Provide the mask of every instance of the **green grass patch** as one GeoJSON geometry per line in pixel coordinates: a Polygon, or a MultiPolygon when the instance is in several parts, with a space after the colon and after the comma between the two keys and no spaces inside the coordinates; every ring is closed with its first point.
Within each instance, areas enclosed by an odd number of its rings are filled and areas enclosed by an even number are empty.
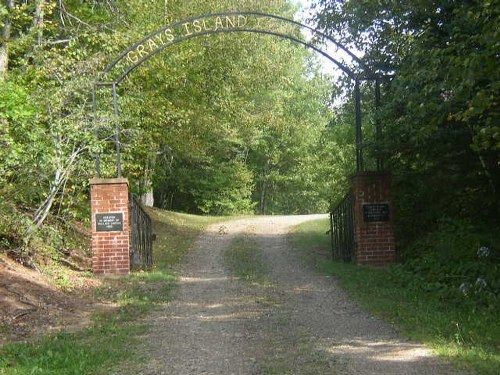
{"type": "Polygon", "coordinates": [[[157,236],[154,246],[154,264],[155,269],[164,270],[170,270],[181,262],[187,251],[198,236],[207,225],[228,220],[229,218],[223,217],[199,216],[172,212],[155,209],[147,209],[153,220],[153,227],[154,232],[157,236]]]}
{"type": "Polygon", "coordinates": [[[497,374],[500,367],[500,326],[498,318],[498,309],[491,306],[472,303],[464,298],[463,303],[457,303],[456,299],[444,298],[439,288],[409,288],[407,282],[408,275],[401,276],[400,266],[382,268],[362,267],[350,264],[329,261],[330,245],[324,233],[329,224],[325,221],[297,226],[294,236],[294,243],[303,253],[316,260],[316,264],[319,269],[336,277],[342,286],[363,308],[393,324],[410,338],[431,346],[438,353],[458,366],[464,368],[472,368],[479,374],[497,374]]]}
{"type": "Polygon", "coordinates": [[[301,250],[302,255],[307,258],[308,261],[312,262],[317,266],[326,260],[331,259],[331,247],[330,236],[326,233],[330,228],[330,224],[328,219],[320,219],[322,220],[307,221],[292,229],[293,241],[297,248],[301,250]]]}
{"type": "Polygon", "coordinates": [[[249,235],[243,235],[235,238],[226,251],[224,255],[224,259],[226,266],[233,275],[243,280],[251,282],[262,283],[266,281],[267,269],[262,259],[262,252],[255,240],[249,235]]]}
{"type": "Polygon", "coordinates": [[[139,343],[139,337],[147,328],[138,322],[139,318],[143,317],[169,300],[171,289],[176,284],[175,268],[181,261],[192,243],[207,225],[225,219],[180,214],[153,209],[149,211],[153,219],[157,240],[154,245],[154,269],[149,272],[137,272],[127,277],[115,279],[105,279],[100,287],[92,291],[92,298],[105,302],[114,302],[118,307],[94,314],[92,327],[73,333],[62,333],[46,337],[38,341],[27,344],[13,344],[0,349],[0,374],[10,375],[27,374],[73,375],[102,374],[134,374],[143,359],[137,350],[139,343]]]}
{"type": "Polygon", "coordinates": [[[0,374],[22,375],[26,374],[75,375],[112,373],[116,365],[127,360],[137,340],[137,335],[144,331],[144,327],[137,325],[117,325],[110,321],[96,325],[92,328],[83,330],[77,333],[62,333],[47,337],[37,343],[8,345],[2,349],[0,359],[0,374]]]}

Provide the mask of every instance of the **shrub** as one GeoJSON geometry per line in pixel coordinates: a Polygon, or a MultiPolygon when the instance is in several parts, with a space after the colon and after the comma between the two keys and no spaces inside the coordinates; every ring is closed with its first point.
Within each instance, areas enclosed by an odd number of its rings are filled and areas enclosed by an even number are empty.
{"type": "Polygon", "coordinates": [[[479,308],[493,308],[499,305],[500,283],[500,254],[498,246],[498,240],[496,232],[490,228],[479,228],[464,220],[444,218],[439,221],[438,229],[415,241],[406,248],[402,256],[403,263],[393,268],[393,275],[407,287],[435,293],[441,298],[457,303],[470,303],[479,308]]]}

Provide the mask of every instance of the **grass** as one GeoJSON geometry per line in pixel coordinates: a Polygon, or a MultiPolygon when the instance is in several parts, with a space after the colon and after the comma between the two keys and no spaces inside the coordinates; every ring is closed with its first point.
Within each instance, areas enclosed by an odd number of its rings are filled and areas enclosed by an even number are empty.
{"type": "Polygon", "coordinates": [[[249,282],[263,283],[266,281],[267,269],[261,257],[261,250],[253,238],[249,235],[242,235],[234,239],[224,255],[224,259],[226,266],[234,276],[249,282]]]}
{"type": "Polygon", "coordinates": [[[294,228],[292,231],[293,237],[293,241],[297,248],[301,250],[303,255],[311,262],[318,266],[323,262],[331,258],[331,247],[330,236],[325,233],[330,229],[329,219],[323,219],[321,220],[307,221],[294,228]]]}
{"type": "Polygon", "coordinates": [[[260,366],[260,373],[264,375],[292,375],[297,374],[306,375],[329,374],[333,372],[339,365],[326,355],[317,349],[314,343],[308,340],[297,338],[290,338],[285,344],[281,338],[269,344],[270,350],[267,357],[264,360],[264,364],[260,366]]]}
{"type": "Polygon", "coordinates": [[[467,304],[453,304],[432,291],[421,291],[405,287],[400,281],[393,267],[380,268],[362,267],[328,260],[330,249],[329,237],[324,234],[329,225],[327,221],[308,222],[297,227],[294,236],[294,243],[320,270],[336,277],[342,286],[363,308],[393,324],[411,339],[427,344],[443,357],[461,368],[473,369],[479,374],[497,374],[500,367],[500,324],[498,318],[498,310],[485,309],[467,304]]]}
{"type": "Polygon", "coordinates": [[[69,375],[110,374],[134,374],[142,359],[138,351],[139,337],[147,328],[138,320],[169,300],[170,292],[176,281],[175,268],[182,260],[187,251],[200,232],[209,224],[224,220],[220,218],[193,216],[152,209],[150,213],[154,222],[154,229],[157,236],[154,252],[155,268],[149,272],[137,272],[127,277],[116,279],[105,279],[100,287],[92,291],[92,298],[105,302],[114,302],[118,307],[109,311],[94,314],[92,327],[73,333],[62,333],[49,336],[35,342],[24,344],[12,344],[0,349],[0,374],[10,375],[31,374],[69,375]]]}
{"type": "Polygon", "coordinates": [[[62,333],[48,337],[38,342],[27,344],[10,345],[2,349],[0,360],[0,374],[11,374],[15,375],[34,374],[68,375],[113,373],[114,366],[122,361],[127,360],[131,350],[136,343],[138,335],[143,332],[144,328],[138,325],[117,325],[110,321],[101,324],[97,324],[93,327],[76,333],[62,333]]]}
{"type": "Polygon", "coordinates": [[[154,233],[158,234],[154,245],[155,249],[154,258],[155,268],[161,270],[170,270],[181,262],[186,252],[198,235],[207,225],[228,220],[228,218],[201,216],[170,212],[157,209],[151,209],[147,211],[153,219],[154,225],[154,233]]]}

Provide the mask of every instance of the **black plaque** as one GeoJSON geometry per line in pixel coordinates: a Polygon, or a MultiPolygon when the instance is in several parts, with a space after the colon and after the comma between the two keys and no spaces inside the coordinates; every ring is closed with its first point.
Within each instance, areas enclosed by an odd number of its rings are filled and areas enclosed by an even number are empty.
{"type": "Polygon", "coordinates": [[[362,206],[363,210],[363,218],[364,222],[385,222],[389,221],[389,204],[378,203],[376,204],[365,204],[362,206]]]}
{"type": "Polygon", "coordinates": [[[106,213],[104,214],[96,214],[96,232],[106,232],[123,231],[123,213],[106,213]]]}

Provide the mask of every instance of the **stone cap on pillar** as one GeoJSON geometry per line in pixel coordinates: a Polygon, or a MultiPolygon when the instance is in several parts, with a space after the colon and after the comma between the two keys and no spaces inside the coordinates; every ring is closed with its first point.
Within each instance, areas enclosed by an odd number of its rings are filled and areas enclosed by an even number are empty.
{"type": "Polygon", "coordinates": [[[100,178],[94,178],[90,179],[90,185],[112,185],[129,184],[128,179],[124,178],[112,178],[108,179],[100,178]]]}

